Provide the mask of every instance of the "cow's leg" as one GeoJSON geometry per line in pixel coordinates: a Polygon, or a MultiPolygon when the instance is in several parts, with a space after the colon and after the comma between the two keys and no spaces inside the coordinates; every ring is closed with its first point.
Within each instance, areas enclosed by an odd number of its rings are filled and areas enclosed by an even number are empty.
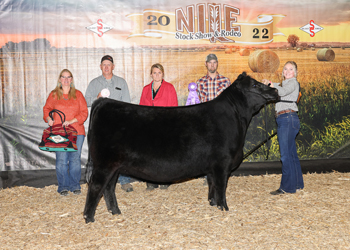
{"type": "Polygon", "coordinates": [[[217,205],[216,200],[215,193],[216,195],[215,186],[215,185],[213,181],[213,177],[212,174],[208,174],[207,176],[208,188],[209,189],[208,194],[208,200],[211,206],[215,206],[217,205]]]}
{"type": "MultiPolygon", "coordinates": [[[[230,174],[225,173],[225,171],[216,171],[218,172],[214,173],[213,180],[213,185],[215,188],[214,193],[214,197],[216,204],[214,203],[213,205],[217,205],[217,206],[220,210],[224,210],[228,211],[229,209],[226,202],[226,192],[229,175],[230,174]]],[[[211,204],[212,205],[212,201],[211,204]]]]}
{"type": "Polygon", "coordinates": [[[115,189],[119,174],[117,170],[107,185],[103,193],[106,204],[108,211],[112,213],[113,215],[117,214],[121,214],[121,212],[118,206],[116,197],[115,193],[115,189]]]}
{"type": "Polygon", "coordinates": [[[100,169],[99,166],[95,166],[93,170],[90,182],[88,189],[86,201],[84,211],[84,215],[85,221],[86,223],[93,222],[94,222],[94,217],[97,205],[102,196],[103,192],[112,176],[111,174],[108,174],[100,169]]]}
{"type": "Polygon", "coordinates": [[[86,182],[89,183],[91,178],[93,166],[93,163],[89,155],[88,157],[88,161],[87,161],[85,174],[86,182]]]}

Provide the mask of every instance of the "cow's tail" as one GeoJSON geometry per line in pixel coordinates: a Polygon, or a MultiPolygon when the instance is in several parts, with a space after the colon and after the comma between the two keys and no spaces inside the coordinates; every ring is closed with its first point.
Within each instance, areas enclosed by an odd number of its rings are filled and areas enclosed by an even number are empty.
{"type": "Polygon", "coordinates": [[[94,119],[94,117],[98,108],[103,100],[103,98],[94,101],[91,107],[89,123],[88,128],[87,140],[88,144],[88,158],[86,166],[86,170],[85,174],[86,182],[88,183],[90,182],[93,168],[93,163],[91,157],[90,151],[91,145],[91,137],[94,135],[91,133],[92,129],[92,122],[94,119]]]}

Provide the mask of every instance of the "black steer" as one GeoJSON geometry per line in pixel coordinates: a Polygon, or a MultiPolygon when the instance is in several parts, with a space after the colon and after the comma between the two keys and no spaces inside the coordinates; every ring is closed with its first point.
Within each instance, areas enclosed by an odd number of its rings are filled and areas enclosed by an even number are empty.
{"type": "Polygon", "coordinates": [[[218,97],[211,101],[197,105],[180,107],[156,107],[142,106],[101,98],[94,102],[92,107],[88,135],[89,154],[93,164],[91,179],[89,184],[84,213],[86,223],[93,222],[96,208],[103,193],[108,210],[113,214],[120,214],[115,193],[116,182],[120,174],[131,176],[146,181],[158,183],[171,183],[207,175],[209,189],[208,198],[211,206],[215,205],[221,209],[228,210],[226,199],[226,188],[231,172],[238,168],[243,159],[243,148],[247,129],[252,117],[267,102],[277,100],[278,96],[277,90],[264,85],[248,76],[244,72],[225,90],[218,97]]]}

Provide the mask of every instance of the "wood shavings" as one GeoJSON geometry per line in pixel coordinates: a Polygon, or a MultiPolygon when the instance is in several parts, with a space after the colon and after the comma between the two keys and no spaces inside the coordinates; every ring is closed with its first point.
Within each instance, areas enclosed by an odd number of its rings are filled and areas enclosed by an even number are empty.
{"type": "Polygon", "coordinates": [[[286,194],[279,196],[273,196],[268,193],[277,189],[282,175],[244,176],[230,178],[227,190],[227,202],[230,210],[226,212],[210,206],[207,197],[208,187],[203,186],[203,180],[199,179],[172,185],[166,190],[156,189],[150,192],[145,190],[145,183],[133,183],[134,191],[126,194],[117,184],[116,194],[122,215],[112,215],[108,212],[103,198],[98,204],[94,223],[85,224],[83,213],[88,185],[82,185],[82,195],[69,195],[62,198],[56,191],[58,187],[53,185],[43,188],[19,187],[0,190],[0,243],[1,249],[109,249],[258,249],[349,249],[350,241],[350,212],[348,208],[350,201],[350,173],[333,172],[328,174],[304,174],[305,189],[295,194],[286,194]]]}

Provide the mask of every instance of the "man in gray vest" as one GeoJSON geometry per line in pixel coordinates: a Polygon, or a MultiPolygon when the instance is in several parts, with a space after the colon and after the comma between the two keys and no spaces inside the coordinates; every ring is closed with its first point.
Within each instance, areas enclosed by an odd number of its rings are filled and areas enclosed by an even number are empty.
{"type": "MultiPolygon", "coordinates": [[[[101,60],[100,68],[102,72],[102,75],[92,80],[89,84],[86,91],[85,96],[88,108],[92,106],[92,102],[101,97],[110,98],[116,100],[130,103],[130,96],[128,86],[124,79],[113,74],[113,71],[115,67],[112,57],[108,55],[104,55],[101,60]]],[[[130,182],[130,177],[120,175],[118,180],[120,181],[121,187],[124,191],[129,192],[133,191],[133,188],[130,182]]],[[[91,174],[91,170],[87,165],[87,179],[89,179],[91,174]]]]}

